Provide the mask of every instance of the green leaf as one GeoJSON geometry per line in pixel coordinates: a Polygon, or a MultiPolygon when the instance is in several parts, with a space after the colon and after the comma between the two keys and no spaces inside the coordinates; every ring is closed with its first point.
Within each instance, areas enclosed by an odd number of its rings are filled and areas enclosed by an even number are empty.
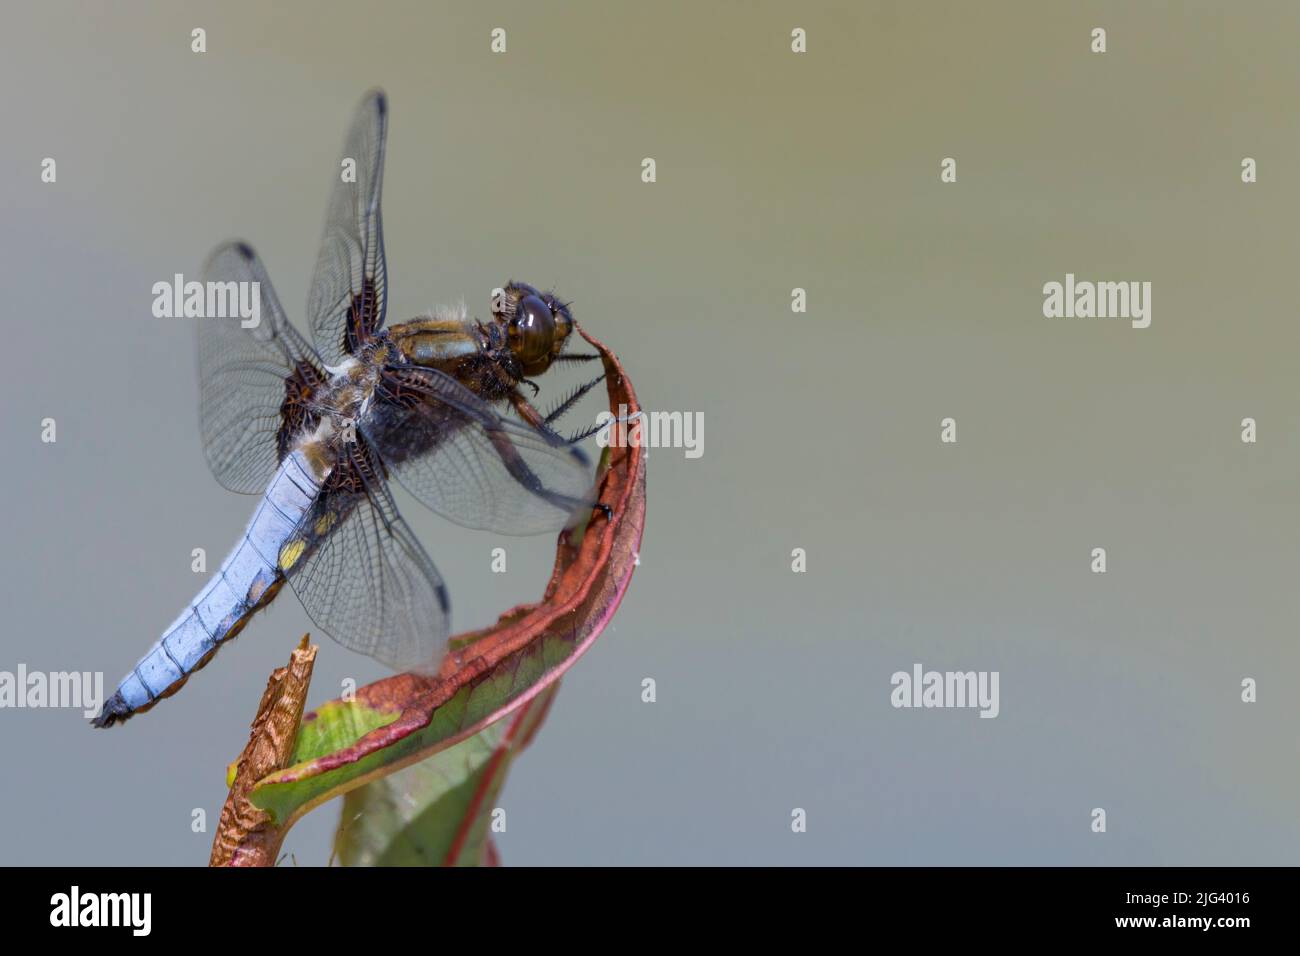
{"type": "Polygon", "coordinates": [[[345,866],[402,866],[479,865],[485,858],[490,827],[498,797],[513,759],[528,745],[547,712],[560,684],[554,683],[525,706],[477,734],[424,761],[346,794],[334,848],[338,859],[345,866]]]}

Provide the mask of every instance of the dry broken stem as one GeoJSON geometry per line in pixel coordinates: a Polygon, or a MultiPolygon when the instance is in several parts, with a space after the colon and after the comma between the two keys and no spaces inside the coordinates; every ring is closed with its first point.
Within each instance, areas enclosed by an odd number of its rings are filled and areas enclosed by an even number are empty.
{"type": "Polygon", "coordinates": [[[289,765],[304,711],[314,662],[318,647],[308,643],[309,635],[305,635],[299,645],[292,653],[288,666],[276,669],[270,677],[251,730],[249,741],[237,762],[237,770],[221,815],[209,862],[209,866],[273,866],[286,831],[272,824],[269,814],[253,805],[246,795],[258,780],[289,765]]]}

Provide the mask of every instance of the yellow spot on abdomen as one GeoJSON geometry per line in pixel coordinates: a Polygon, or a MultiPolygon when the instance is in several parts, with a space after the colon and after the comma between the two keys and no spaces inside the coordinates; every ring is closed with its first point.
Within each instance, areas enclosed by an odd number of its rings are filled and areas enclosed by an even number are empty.
{"type": "Polygon", "coordinates": [[[337,512],[330,511],[321,515],[315,525],[315,533],[319,536],[323,536],[327,534],[334,525],[337,518],[337,512]]]}
{"type": "Polygon", "coordinates": [[[300,538],[285,543],[282,547],[279,556],[279,566],[281,570],[288,571],[302,555],[306,547],[306,542],[300,538]]]}

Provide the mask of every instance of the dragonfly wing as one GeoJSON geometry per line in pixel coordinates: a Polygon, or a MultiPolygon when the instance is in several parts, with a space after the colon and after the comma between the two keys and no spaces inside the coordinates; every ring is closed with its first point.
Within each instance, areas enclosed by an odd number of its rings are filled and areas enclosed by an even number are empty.
{"type": "Polygon", "coordinates": [[[429,669],[435,666],[448,636],[450,607],[446,588],[434,564],[399,513],[382,479],[371,477],[360,491],[333,490],[322,494],[299,526],[299,535],[281,550],[280,565],[311,619],[343,646],[367,655],[396,670],[429,669]]]}
{"type": "Polygon", "coordinates": [[[382,380],[376,404],[360,427],[391,473],[421,504],[462,526],[521,536],[557,530],[570,524],[594,503],[593,468],[582,449],[502,414],[451,376],[430,368],[405,366],[388,372],[382,380]]]}
{"type": "Polygon", "coordinates": [[[281,433],[287,422],[305,411],[287,400],[286,379],[301,378],[305,383],[320,376],[314,351],[287,319],[259,257],[247,243],[230,241],[214,250],[203,269],[207,283],[253,283],[260,296],[259,324],[245,329],[240,318],[200,318],[198,328],[198,357],[200,388],[200,427],[205,454],[214,476],[227,489],[244,494],[260,494],[265,490],[283,455],[281,433]]]}
{"type": "Polygon", "coordinates": [[[382,91],[373,91],[361,102],[346,137],[341,162],[334,170],[335,175],[322,242],[312,281],[308,311],[314,342],[326,363],[336,365],[383,326],[386,309],[386,270],[380,209],[387,117],[386,99],[382,91]]]}

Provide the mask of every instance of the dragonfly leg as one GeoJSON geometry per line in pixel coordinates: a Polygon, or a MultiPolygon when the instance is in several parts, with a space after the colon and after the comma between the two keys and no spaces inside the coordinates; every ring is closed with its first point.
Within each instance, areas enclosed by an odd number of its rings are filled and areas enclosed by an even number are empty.
{"type": "MultiPolygon", "coordinates": [[[[512,475],[533,493],[558,506],[572,511],[582,503],[563,495],[547,491],[519,454],[507,435],[500,433],[500,440],[495,433],[491,440],[512,475]]],[[[553,443],[569,443],[551,428],[549,422],[557,415],[544,416],[521,394],[516,389],[511,395],[511,403],[518,413],[527,423],[553,443]]],[[[601,380],[602,376],[581,388],[574,397],[565,403],[565,411],[579,397],[601,380]]],[[[612,519],[614,511],[605,503],[596,503],[593,507],[603,512],[607,521],[612,519]]]]}
{"type": "MultiPolygon", "coordinates": [[[[574,407],[576,403],[605,378],[604,372],[590,381],[573,389],[557,403],[550,410],[543,418],[548,425],[553,425],[556,421],[574,407]]],[[[570,438],[570,442],[580,441],[600,428],[598,424],[594,429],[585,430],[576,436],[570,438]]]]}
{"type": "Polygon", "coordinates": [[[512,405],[523,420],[540,433],[552,444],[559,445],[567,444],[566,440],[553,429],[546,418],[516,389],[511,392],[510,399],[512,405]]]}
{"type": "Polygon", "coordinates": [[[495,450],[513,478],[530,492],[558,508],[572,512],[585,503],[582,499],[577,499],[548,489],[523,458],[506,431],[499,429],[490,429],[487,433],[495,450]]]}

